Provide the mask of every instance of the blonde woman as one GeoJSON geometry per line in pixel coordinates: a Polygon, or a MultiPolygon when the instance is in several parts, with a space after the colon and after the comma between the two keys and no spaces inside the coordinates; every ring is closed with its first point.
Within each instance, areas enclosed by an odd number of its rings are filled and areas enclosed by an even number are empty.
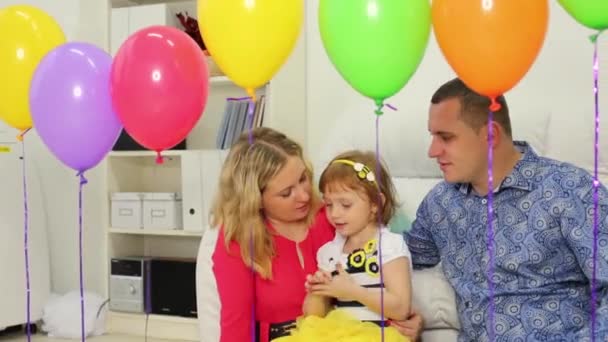
{"type": "Polygon", "coordinates": [[[213,256],[213,271],[216,279],[221,305],[221,342],[245,342],[255,340],[265,342],[288,334],[298,316],[302,316],[302,303],[306,294],[304,285],[307,275],[317,272],[316,254],[319,248],[334,237],[334,230],[328,221],[320,200],[312,185],[312,170],[303,157],[302,148],[283,134],[268,128],[258,128],[253,131],[253,140],[250,145],[247,134],[243,134],[233,146],[223,166],[218,193],[213,211],[214,225],[220,227],[220,232],[213,256]]]}

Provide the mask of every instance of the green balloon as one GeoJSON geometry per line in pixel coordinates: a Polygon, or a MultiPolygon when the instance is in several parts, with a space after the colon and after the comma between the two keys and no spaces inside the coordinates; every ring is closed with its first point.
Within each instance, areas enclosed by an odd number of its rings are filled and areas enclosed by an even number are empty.
{"type": "Polygon", "coordinates": [[[561,6],[579,23],[589,28],[597,30],[603,30],[608,28],[608,0],[558,0],[561,6]]]}
{"type": "Polygon", "coordinates": [[[401,90],[413,75],[422,60],[429,39],[431,27],[431,12],[429,0],[320,0],[319,11],[319,26],[323,45],[331,61],[344,79],[361,94],[375,100],[378,105],[401,90]]]}

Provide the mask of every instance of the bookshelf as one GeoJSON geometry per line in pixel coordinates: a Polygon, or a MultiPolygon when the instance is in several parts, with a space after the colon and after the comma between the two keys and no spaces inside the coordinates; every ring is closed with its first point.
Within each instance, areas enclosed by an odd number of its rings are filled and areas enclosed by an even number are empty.
{"type": "MultiPolygon", "coordinates": [[[[187,150],[172,150],[161,153],[165,158],[163,164],[155,164],[155,153],[151,151],[112,151],[103,163],[104,173],[105,221],[102,225],[107,228],[103,244],[106,262],[104,272],[105,278],[109,279],[109,262],[112,257],[135,255],[196,258],[201,238],[208,226],[208,216],[222,163],[228,151],[216,149],[217,136],[221,126],[228,98],[238,98],[247,96],[244,90],[236,85],[227,76],[214,76],[209,78],[209,95],[204,113],[187,138],[187,150]],[[182,213],[183,229],[151,230],[133,228],[112,228],[110,222],[111,194],[115,192],[179,192],[182,196],[182,213]]],[[[264,96],[264,116],[263,125],[280,130],[306,147],[306,91],[305,34],[303,31],[296,47],[288,60],[270,82],[256,91],[257,98],[264,96]]],[[[174,14],[187,11],[191,16],[196,15],[196,1],[118,0],[111,0],[110,25],[110,52],[113,56],[125,39],[137,29],[152,25],[167,25],[182,28],[174,14]]],[[[177,339],[181,341],[200,341],[197,319],[157,315],[149,315],[147,336],[154,338],[177,339]]],[[[142,313],[127,313],[109,311],[107,322],[107,331],[115,333],[143,336],[146,316],[142,313]]],[[[105,287],[105,294],[109,297],[108,282],[105,287]]]]}

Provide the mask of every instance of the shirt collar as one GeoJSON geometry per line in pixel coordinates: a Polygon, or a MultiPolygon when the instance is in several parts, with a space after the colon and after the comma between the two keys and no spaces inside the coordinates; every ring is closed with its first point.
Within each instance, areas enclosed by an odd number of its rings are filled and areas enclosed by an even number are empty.
{"type": "MultiPolygon", "coordinates": [[[[539,157],[533,149],[527,142],[521,141],[514,141],[514,145],[522,154],[522,156],[516,164],[511,172],[494,191],[494,193],[506,188],[515,188],[530,191],[533,187],[533,177],[536,173],[536,169],[538,166],[539,157]]],[[[455,185],[458,190],[464,194],[468,194],[472,187],[470,183],[456,183],[455,185]]]]}

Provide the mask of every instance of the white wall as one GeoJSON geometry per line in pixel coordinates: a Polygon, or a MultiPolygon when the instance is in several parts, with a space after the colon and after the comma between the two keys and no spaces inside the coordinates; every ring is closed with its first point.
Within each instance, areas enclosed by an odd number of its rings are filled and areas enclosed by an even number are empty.
{"type": "MultiPolygon", "coordinates": [[[[31,167],[37,169],[42,190],[43,202],[47,225],[50,254],[51,286],[53,292],[62,293],[79,288],[78,254],[78,205],[77,200],[78,180],[74,172],[55,159],[42,143],[34,130],[26,134],[27,160],[31,167]]],[[[29,4],[39,7],[54,17],[61,26],[69,41],[81,41],[91,43],[107,51],[108,43],[109,1],[103,0],[1,0],[1,7],[16,4],[29,4]]],[[[101,167],[87,173],[89,183],[85,186],[84,205],[84,253],[85,287],[89,290],[103,293],[105,280],[99,270],[104,267],[104,234],[102,206],[103,201],[101,167]]],[[[9,175],[18,178],[19,174],[9,175]]]]}
{"type": "MultiPolygon", "coordinates": [[[[593,164],[593,144],[592,45],[587,38],[591,32],[574,22],[555,1],[551,1],[550,28],[542,51],[532,69],[518,86],[506,95],[511,109],[515,135],[532,136],[531,129],[542,130],[547,116],[551,114],[546,154],[590,169],[593,164]],[[575,143],[575,138],[583,141],[575,143]]],[[[308,151],[314,151],[318,154],[310,157],[316,159],[317,170],[324,165],[336,140],[342,141],[352,129],[351,140],[373,140],[374,125],[373,102],[356,93],[339,75],[328,58],[322,45],[318,28],[318,0],[311,0],[307,3],[308,23],[308,71],[307,102],[308,114],[308,151]],[[351,126],[360,126],[368,124],[367,137],[360,135],[361,130],[354,131],[351,126]]],[[[427,111],[431,95],[437,87],[454,76],[439,49],[431,32],[431,40],[419,69],[401,92],[387,101],[399,108],[398,113],[387,109],[380,122],[385,122],[381,132],[401,130],[401,136],[393,137],[391,145],[381,142],[383,156],[395,159],[400,157],[417,165],[390,165],[400,173],[410,174],[430,167],[428,163],[421,162],[425,157],[429,137],[426,128],[427,111]],[[417,170],[405,170],[412,167],[417,170]]],[[[603,87],[600,91],[604,112],[608,113],[608,47],[601,50],[603,87]]],[[[607,151],[608,143],[603,142],[603,163],[608,162],[607,151]]],[[[608,123],[604,123],[602,131],[606,137],[608,123]]],[[[487,44],[501,44],[498,40],[487,44]]],[[[361,49],[372,48],[361,45],[361,49]]],[[[608,171],[604,164],[603,171],[608,171]]]]}

